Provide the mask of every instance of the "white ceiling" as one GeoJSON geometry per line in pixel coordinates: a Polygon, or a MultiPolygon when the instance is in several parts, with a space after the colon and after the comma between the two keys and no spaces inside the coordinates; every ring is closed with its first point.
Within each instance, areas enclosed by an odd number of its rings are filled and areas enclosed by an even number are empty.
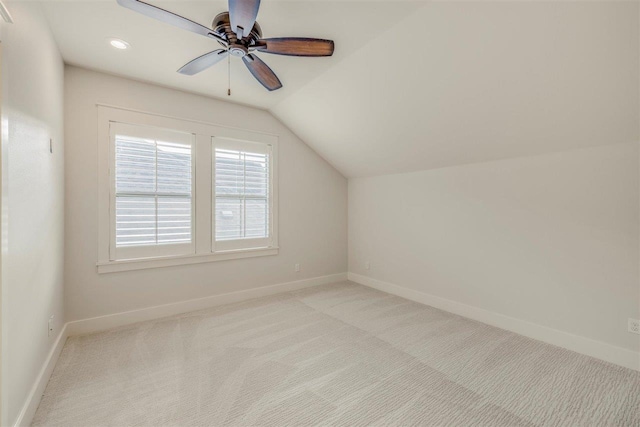
{"type": "MultiPolygon", "coordinates": [[[[336,41],[336,52],[332,58],[292,58],[266,54],[260,55],[280,76],[285,88],[271,93],[263,89],[234,57],[232,61],[232,101],[268,109],[347,177],[411,171],[599,145],[639,141],[640,93],[639,2],[530,2],[262,1],[259,19],[265,37],[298,36],[329,38],[336,41]]],[[[227,64],[221,64],[194,77],[182,76],[174,71],[196,56],[217,48],[215,42],[150,19],[118,6],[115,1],[49,1],[43,5],[65,62],[226,99],[227,64]],[[110,48],[104,39],[115,36],[131,42],[133,49],[123,52],[110,48]]],[[[152,1],[156,4],[208,26],[216,13],[227,9],[225,1],[152,1]]]]}

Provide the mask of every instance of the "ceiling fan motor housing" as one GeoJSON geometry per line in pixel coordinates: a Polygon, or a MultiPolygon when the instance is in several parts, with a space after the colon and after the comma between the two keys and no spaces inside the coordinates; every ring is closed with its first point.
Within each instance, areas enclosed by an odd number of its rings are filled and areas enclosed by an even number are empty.
{"type": "Polygon", "coordinates": [[[228,41],[230,54],[237,57],[243,57],[248,54],[248,48],[256,44],[257,40],[262,39],[262,34],[260,26],[256,21],[249,35],[240,40],[232,29],[230,21],[229,12],[222,12],[215,17],[212,23],[212,27],[215,33],[228,41]]]}

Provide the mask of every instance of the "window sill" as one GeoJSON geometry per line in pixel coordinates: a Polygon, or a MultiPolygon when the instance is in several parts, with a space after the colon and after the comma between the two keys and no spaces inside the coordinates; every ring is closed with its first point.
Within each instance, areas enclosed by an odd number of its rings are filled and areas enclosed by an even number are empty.
{"type": "Polygon", "coordinates": [[[280,249],[276,247],[248,249],[228,251],[199,255],[190,255],[134,259],[100,262],[96,263],[98,274],[102,274],[126,271],[157,268],[182,265],[198,264],[203,263],[246,258],[277,255],[280,249]]]}

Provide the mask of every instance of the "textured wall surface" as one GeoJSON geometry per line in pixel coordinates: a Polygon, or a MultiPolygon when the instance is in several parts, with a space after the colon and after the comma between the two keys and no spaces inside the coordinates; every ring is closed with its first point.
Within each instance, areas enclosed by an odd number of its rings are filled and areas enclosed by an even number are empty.
{"type": "Polygon", "coordinates": [[[347,180],[266,111],[223,102],[204,97],[68,66],[65,77],[65,127],[67,142],[65,177],[66,189],[66,257],[65,271],[66,293],[66,313],[70,321],[242,290],[250,288],[345,272],[347,268],[347,180]],[[279,193],[279,255],[273,256],[98,275],[96,271],[98,238],[97,185],[97,123],[96,102],[154,113],[279,135],[278,157],[279,193]],[[302,270],[296,274],[293,266],[298,262],[302,270]]]}
{"type": "Polygon", "coordinates": [[[33,2],[7,2],[15,23],[2,26],[3,57],[2,62],[2,124],[3,214],[2,218],[3,352],[3,425],[14,423],[18,416],[54,341],[64,323],[63,302],[64,211],[63,62],[38,5],[33,2]],[[47,324],[50,315],[54,315],[54,333],[48,336],[47,324]],[[53,138],[53,153],[49,152],[49,138],[53,138]]]}

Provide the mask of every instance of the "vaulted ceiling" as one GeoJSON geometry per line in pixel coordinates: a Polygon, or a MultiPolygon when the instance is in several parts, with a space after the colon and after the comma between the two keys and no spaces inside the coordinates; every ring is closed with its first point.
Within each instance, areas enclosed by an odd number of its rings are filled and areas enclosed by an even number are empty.
{"type": "MultiPolygon", "coordinates": [[[[47,1],[42,4],[63,56],[68,63],[268,109],[347,177],[411,171],[607,144],[640,140],[640,10],[638,2],[539,2],[279,1],[263,0],[258,20],[266,37],[301,36],[334,39],[337,51],[331,58],[295,58],[264,54],[260,55],[280,77],[285,87],[271,94],[262,88],[235,57],[231,61],[232,98],[226,96],[228,74],[225,62],[191,78],[175,72],[184,63],[218,47],[215,42],[150,19],[118,6],[115,1],[47,1]],[[109,37],[125,38],[134,48],[123,52],[114,50],[104,41],[109,37]]],[[[148,1],[205,25],[219,12],[228,9],[225,1],[148,1]]]]}

